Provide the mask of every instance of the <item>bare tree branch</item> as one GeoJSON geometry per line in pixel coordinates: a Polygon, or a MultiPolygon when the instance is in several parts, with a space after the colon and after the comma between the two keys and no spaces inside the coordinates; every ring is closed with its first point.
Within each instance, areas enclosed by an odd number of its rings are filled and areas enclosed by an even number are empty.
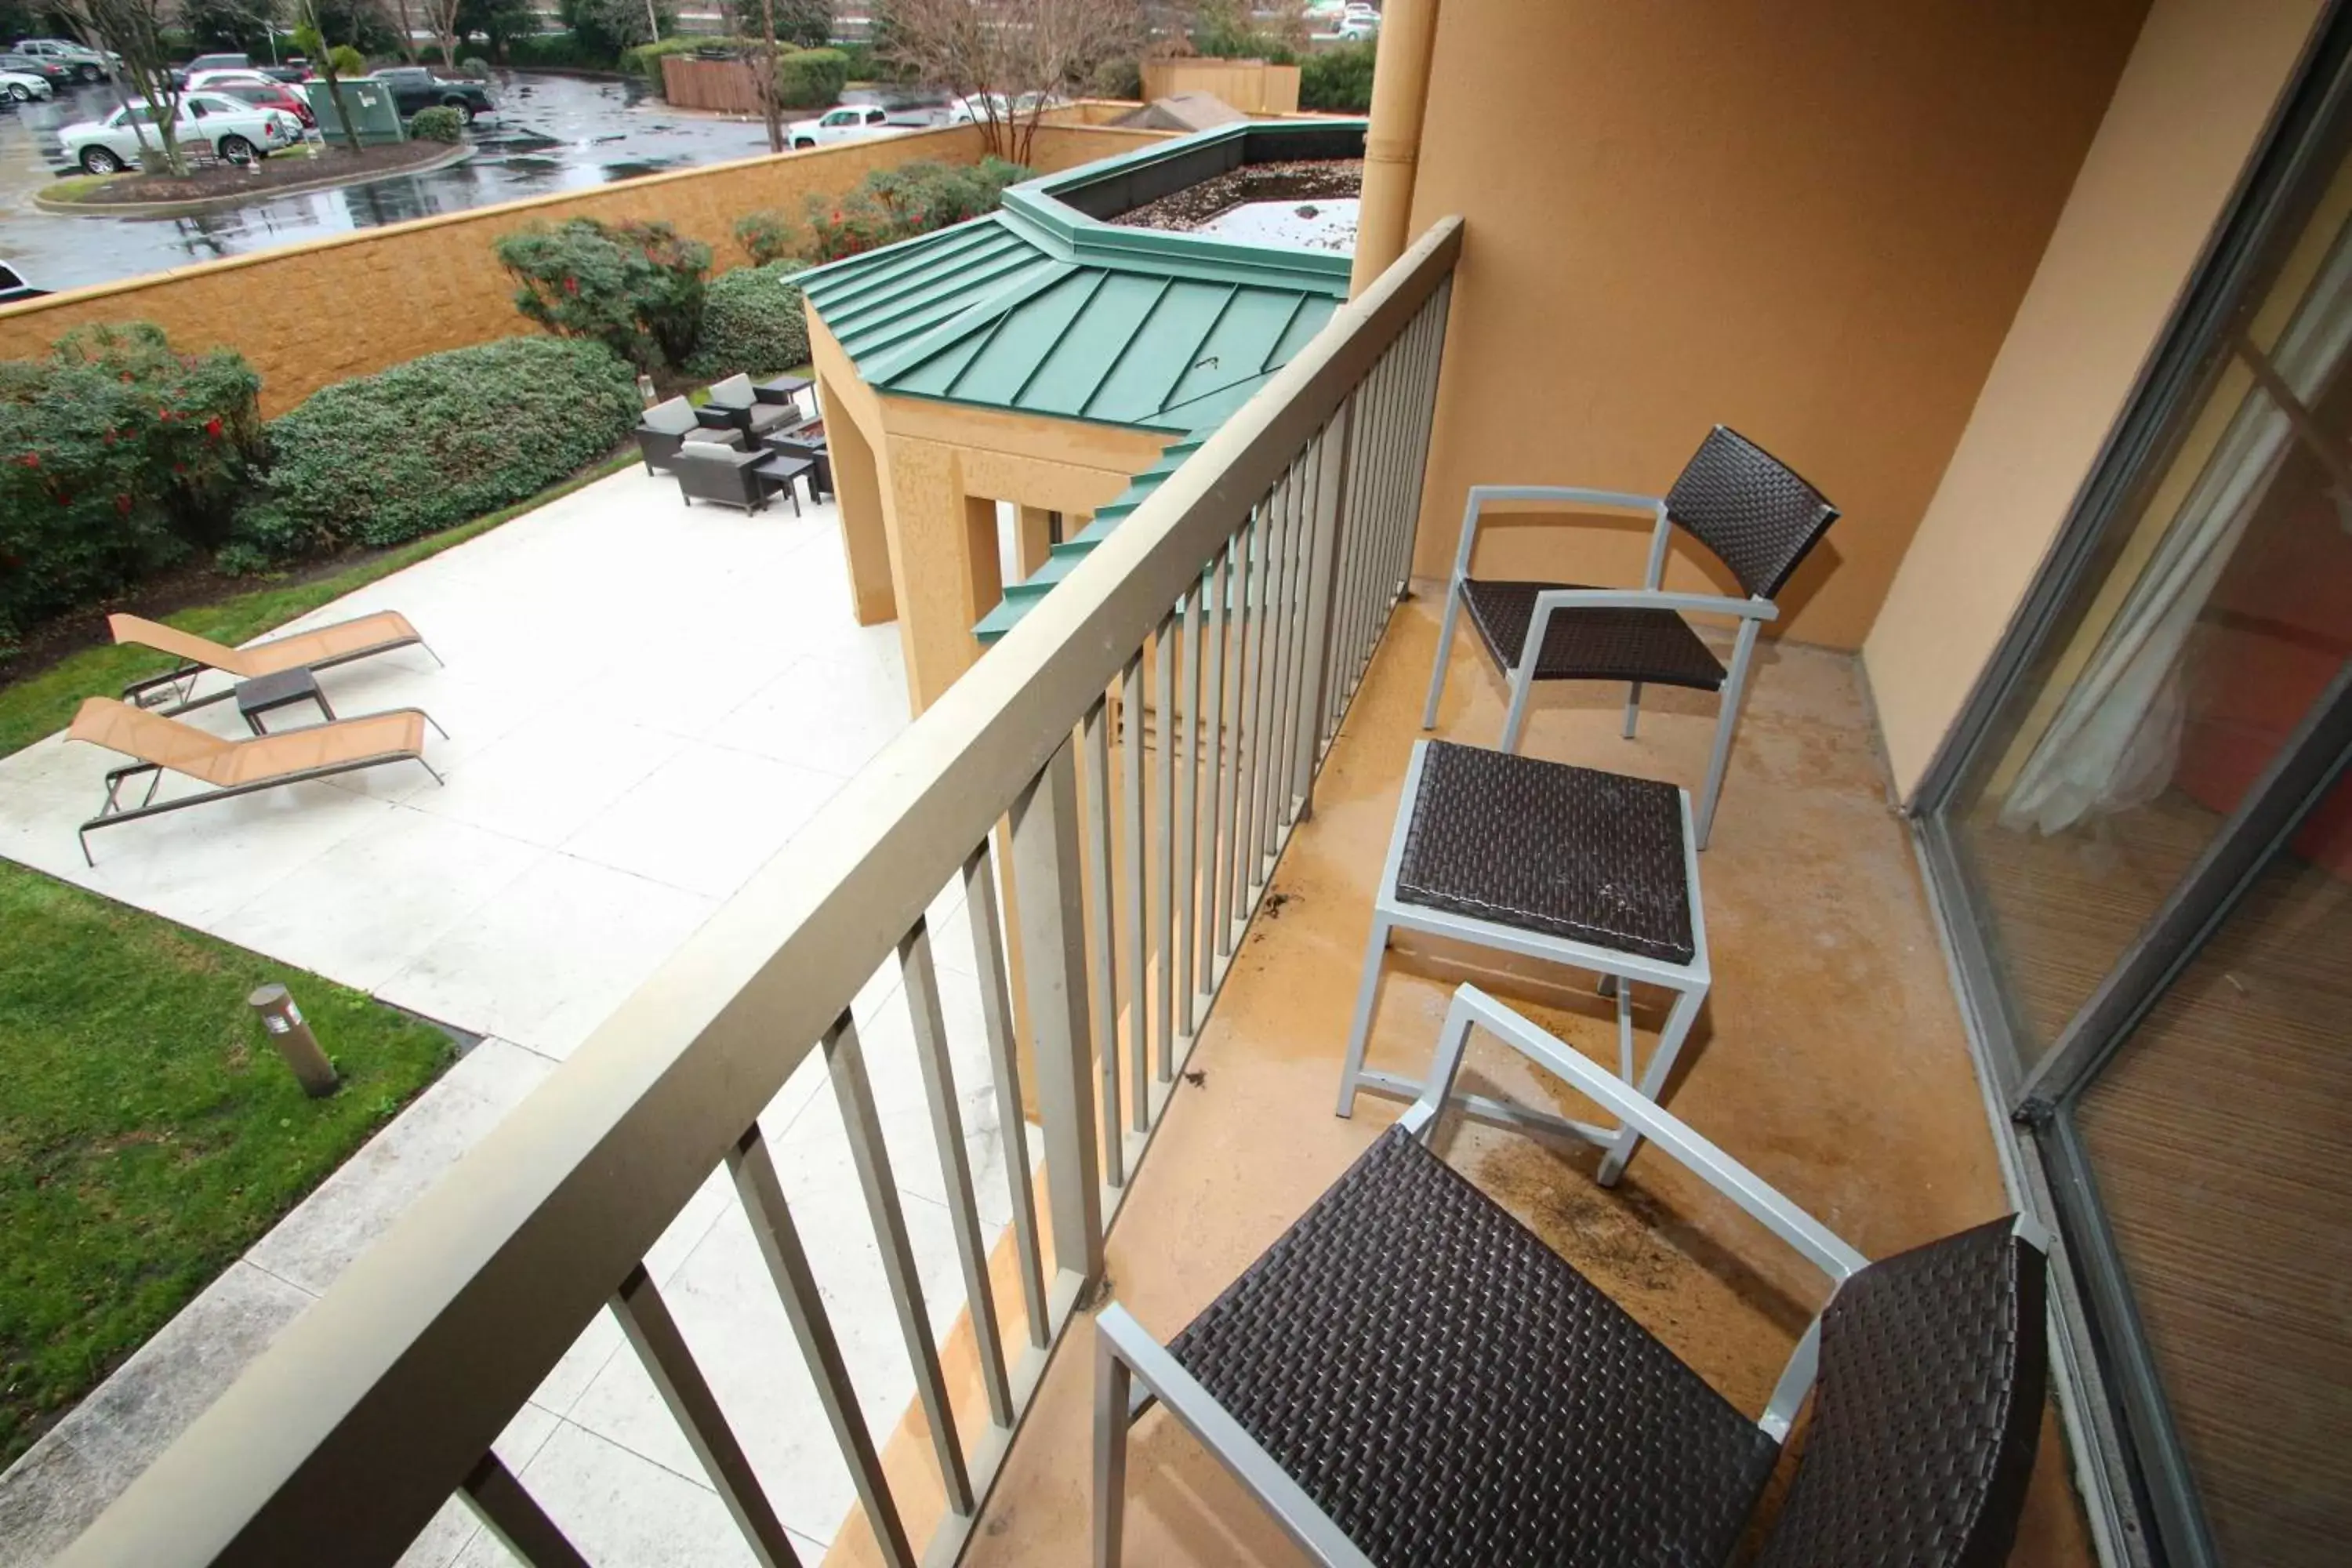
{"type": "Polygon", "coordinates": [[[1144,34],[1139,0],[890,0],[887,54],[929,83],[965,96],[989,153],[1024,164],[1032,162],[1036,129],[1051,102],[1081,88],[1104,63],[1136,47],[1144,34]]]}

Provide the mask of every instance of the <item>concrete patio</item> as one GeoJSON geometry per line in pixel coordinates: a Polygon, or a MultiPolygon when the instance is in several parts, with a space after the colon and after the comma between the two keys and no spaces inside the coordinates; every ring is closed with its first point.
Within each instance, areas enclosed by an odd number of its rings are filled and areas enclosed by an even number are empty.
{"type": "MultiPolygon", "coordinates": [[[[908,721],[897,628],[854,624],[833,507],[773,505],[761,515],[681,503],[672,482],[633,468],[324,608],[295,629],[387,607],[409,616],[447,666],[411,648],[325,672],[320,682],[341,715],[421,706],[451,731],[427,747],[444,787],[409,767],[292,786],[99,833],[87,868],[74,840],[118,757],[53,737],[0,763],[0,854],[480,1037],[440,1080],[0,1479],[0,1565],[40,1563],[64,1545],[416,1195],[439,1178],[908,721]]],[[[609,1317],[583,1337],[501,1439],[499,1451],[594,1561],[653,1564],[749,1562],[730,1517],[609,1317]]],[[[853,1493],[741,1213],[714,1179],[647,1259],[784,1518],[813,1562],[831,1540],[853,1493]]],[[[913,1392],[837,1115],[814,1067],[800,1072],[762,1118],[871,1423],[887,1434],[913,1392]]],[[[859,994],[856,1008],[932,1316],[944,1330],[962,1300],[906,1010],[892,964],[859,994]]],[[[934,906],[935,941],[975,1176],[992,1245],[1010,1214],[959,887],[934,906]]],[[[407,1556],[419,1568],[508,1560],[453,1502],[407,1556]]],[[[232,705],[189,716],[215,733],[241,732],[232,705]]]]}

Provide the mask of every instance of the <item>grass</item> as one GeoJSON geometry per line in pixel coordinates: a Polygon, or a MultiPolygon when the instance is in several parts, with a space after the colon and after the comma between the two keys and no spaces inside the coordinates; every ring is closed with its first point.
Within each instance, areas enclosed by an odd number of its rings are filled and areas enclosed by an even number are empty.
{"type": "Polygon", "coordinates": [[[14,1460],[51,1421],[96,1385],[444,1068],[454,1052],[448,1037],[354,992],[5,862],[0,862],[0,1054],[7,1082],[0,1110],[0,1466],[14,1460]],[[245,998],[271,979],[288,983],[344,1079],[334,1096],[310,1101],[265,1040],[245,998]]]}
{"type": "MultiPolygon", "coordinates": [[[[614,457],[572,479],[507,508],[374,555],[344,570],[310,581],[268,585],[163,617],[173,626],[233,647],[282,625],[360,587],[446,550],[593,481],[625,468],[639,459],[634,452],[614,457]]],[[[171,657],[139,647],[111,645],[78,652],[0,690],[0,757],[64,728],[85,696],[117,693],[131,681],[175,668],[171,657]]],[[[5,959],[6,942],[0,942],[0,959],[5,959]]]]}

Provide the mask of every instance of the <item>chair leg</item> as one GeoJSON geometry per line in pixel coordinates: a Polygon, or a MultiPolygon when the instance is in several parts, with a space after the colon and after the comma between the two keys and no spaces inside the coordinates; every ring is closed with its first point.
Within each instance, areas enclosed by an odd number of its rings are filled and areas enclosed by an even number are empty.
{"type": "Polygon", "coordinates": [[[1392,928],[1391,921],[1376,913],[1369,941],[1345,1058],[1336,1113],[1343,1118],[1351,1116],[1367,1051],[1369,1031],[1385,952],[1392,928]]]}
{"type": "Polygon", "coordinates": [[[1093,1521],[1095,1568],[1118,1568],[1121,1561],[1126,1468],[1129,1420],[1130,1371],[1118,1357],[1108,1334],[1096,1329],[1095,1462],[1093,1521]]]}
{"type": "Polygon", "coordinates": [[[1531,649],[1510,675],[1511,695],[1500,747],[1507,753],[1516,752],[1525,721],[1527,710],[1534,681],[1534,661],[1531,649]]]}
{"type": "Polygon", "coordinates": [[[1447,671],[1458,617],[1462,580],[1457,576],[1450,582],[1433,670],[1421,726],[1425,731],[1434,727],[1447,671]]]}
{"type": "MultiPolygon", "coordinates": [[[[1642,1095],[1654,1100],[1660,1096],[1707,992],[1704,986],[1676,994],[1656,1047],[1638,1086],[1642,1095]]],[[[1600,1167],[1595,1179],[1603,1186],[1614,1186],[1642,1140],[1634,1127],[1622,1127],[1600,1167]]]]}
{"type": "Polygon", "coordinates": [[[1726,773],[1746,678],[1757,634],[1758,623],[1753,620],[1743,620],[1728,676],[1721,691],[1718,724],[1696,826],[1697,849],[1706,849],[1710,837],[1712,824],[1726,773]]]}
{"type": "Polygon", "coordinates": [[[1626,703],[1622,733],[1623,737],[1630,740],[1635,737],[1638,715],[1643,683],[1636,681],[1630,683],[1626,703]]]}

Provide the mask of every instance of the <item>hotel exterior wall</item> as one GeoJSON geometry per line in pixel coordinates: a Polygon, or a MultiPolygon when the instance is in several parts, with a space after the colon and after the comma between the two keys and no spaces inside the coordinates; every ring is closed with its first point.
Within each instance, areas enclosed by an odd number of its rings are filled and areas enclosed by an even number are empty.
{"type": "MultiPolygon", "coordinates": [[[[1785,458],[1842,505],[1846,515],[1783,595],[1783,634],[1844,648],[1861,645],[2012,320],[2137,34],[2146,0],[2088,0],[2074,6],[1933,0],[1893,8],[1855,0],[1800,0],[1768,7],[1633,6],[1580,0],[1537,7],[1493,0],[1446,0],[1438,20],[1410,230],[1457,212],[1467,225],[1415,569],[1434,576],[1449,568],[1465,491],[1472,482],[1571,483],[1653,490],[1664,488],[1714,422],[1735,426],[1785,458]]],[[[1595,583],[1639,581],[1642,531],[1624,526],[1577,531],[1505,530],[1481,543],[1487,573],[1595,583]]],[[[1709,582],[1696,559],[1681,559],[1669,581],[1709,582]]]]}
{"type": "Polygon", "coordinates": [[[2315,0],[2156,0],[2044,256],[1864,649],[1898,793],[1911,795],[2022,598],[2127,397],[2286,81],[2320,8],[2315,0]]]}
{"type": "MultiPolygon", "coordinates": [[[[606,221],[666,220],[712,247],[719,271],[744,262],[730,228],[744,212],[772,206],[796,215],[806,194],[847,192],[870,170],[923,158],[966,164],[981,157],[981,136],[969,126],[675,171],[586,191],[523,200],[370,229],[57,295],[0,310],[0,358],[37,357],[70,327],[95,321],[150,321],[163,326],[180,349],[229,346],[244,353],[262,374],[264,412],[283,412],[324,384],[374,372],[420,355],[530,330],[512,307],[512,286],[490,251],[495,238],[529,222],[589,216],[606,221]]],[[[1054,132],[1053,153],[1076,161],[1087,140],[1124,134],[1079,130],[1054,132]]]]}

